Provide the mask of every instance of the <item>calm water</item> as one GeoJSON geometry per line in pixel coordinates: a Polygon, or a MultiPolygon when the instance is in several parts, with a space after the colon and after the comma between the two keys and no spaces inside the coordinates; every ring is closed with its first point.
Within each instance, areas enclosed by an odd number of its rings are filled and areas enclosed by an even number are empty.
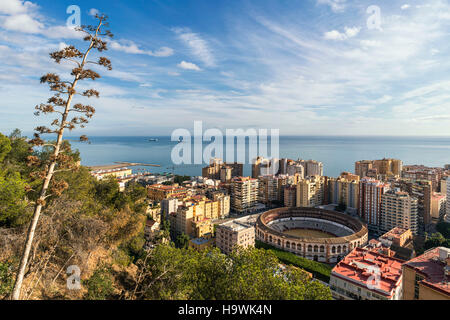
{"type": "MultiPolygon", "coordinates": [[[[450,163],[450,138],[427,138],[372,137],[280,137],[280,158],[302,159],[314,159],[324,163],[324,174],[328,176],[337,176],[343,171],[354,171],[354,161],[366,159],[380,159],[384,157],[397,158],[403,160],[404,164],[422,164],[430,166],[441,166],[450,163]]],[[[161,168],[144,167],[144,169],[154,172],[172,172],[185,175],[201,175],[202,165],[182,165],[172,169],[171,152],[176,143],[170,141],[170,137],[157,137],[159,142],[149,142],[148,139],[154,137],[94,137],[90,136],[91,144],[84,144],[71,140],[73,147],[80,151],[83,165],[94,165],[111,164],[118,161],[160,164],[161,168]]],[[[251,175],[251,166],[247,164],[244,168],[244,175],[251,175]]]]}

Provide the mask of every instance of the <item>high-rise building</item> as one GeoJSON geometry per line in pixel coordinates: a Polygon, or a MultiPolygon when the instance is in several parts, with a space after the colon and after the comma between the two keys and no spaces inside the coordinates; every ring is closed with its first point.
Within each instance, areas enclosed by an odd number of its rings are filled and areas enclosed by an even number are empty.
{"type": "Polygon", "coordinates": [[[446,205],[447,199],[446,194],[437,193],[433,193],[431,197],[431,219],[432,223],[436,224],[437,223],[444,218],[446,211],[446,205]]]}
{"type": "Polygon", "coordinates": [[[358,209],[359,185],[360,177],[347,172],[343,172],[340,177],[336,178],[329,178],[328,182],[329,202],[333,204],[344,204],[348,207],[358,209]]]}
{"type": "Polygon", "coordinates": [[[355,174],[359,176],[361,178],[368,177],[368,173],[373,167],[373,162],[370,160],[363,160],[355,162],[355,174]]]}
{"type": "Polygon", "coordinates": [[[359,193],[359,201],[358,210],[359,216],[365,220],[368,224],[369,230],[378,232],[380,227],[381,219],[381,202],[382,196],[385,192],[389,190],[390,186],[387,184],[375,179],[371,178],[364,178],[360,180],[359,193]]]}
{"type": "Polygon", "coordinates": [[[296,185],[286,185],[288,186],[284,186],[284,206],[287,207],[296,207],[297,187],[296,185]]]}
{"type": "Polygon", "coordinates": [[[449,223],[450,223],[450,175],[447,179],[446,187],[447,189],[447,195],[446,210],[445,221],[449,223]]]}
{"type": "Polygon", "coordinates": [[[411,165],[409,166],[404,166],[402,174],[402,178],[415,182],[415,181],[426,180],[431,182],[433,192],[434,191],[438,191],[440,187],[440,182],[443,176],[444,172],[441,168],[436,168],[428,167],[421,165],[411,165]]]}
{"type": "Polygon", "coordinates": [[[410,179],[406,179],[402,178],[392,182],[393,186],[399,188],[403,191],[407,192],[413,197],[418,199],[418,234],[423,235],[426,229],[426,226],[432,222],[431,217],[431,207],[432,189],[432,185],[431,181],[425,180],[421,180],[411,181],[410,179]]]}
{"type": "Polygon", "coordinates": [[[169,219],[169,215],[172,213],[176,213],[179,205],[181,205],[182,202],[179,199],[175,198],[168,198],[170,199],[165,199],[161,200],[161,215],[163,219],[169,219]]]}
{"type": "Polygon", "coordinates": [[[278,180],[276,176],[272,175],[266,175],[262,176],[259,176],[258,181],[259,179],[259,201],[262,203],[266,204],[270,204],[274,202],[279,200],[279,189],[278,180]]]}
{"type": "Polygon", "coordinates": [[[381,195],[381,208],[380,231],[386,232],[397,227],[405,229],[410,229],[414,235],[418,235],[418,200],[410,196],[407,192],[403,192],[397,189],[392,189],[381,195]]]}
{"type": "Polygon", "coordinates": [[[297,185],[297,189],[296,204],[297,207],[315,207],[323,204],[324,200],[325,177],[316,175],[318,176],[310,176],[305,179],[301,180],[297,185]]]}
{"type": "Polygon", "coordinates": [[[224,182],[230,182],[226,179],[230,176],[232,177],[243,176],[243,164],[235,162],[233,163],[223,163],[222,159],[216,158],[211,158],[210,161],[210,165],[206,167],[202,168],[202,176],[206,178],[218,180],[223,178],[224,182]]]}
{"type": "Polygon", "coordinates": [[[289,164],[287,165],[287,169],[286,171],[287,175],[294,176],[292,175],[298,174],[301,178],[302,180],[305,176],[305,168],[300,164],[293,162],[295,163],[289,164]]]}
{"type": "Polygon", "coordinates": [[[385,158],[380,160],[363,160],[355,162],[355,174],[362,178],[367,177],[373,177],[378,179],[380,178],[384,179],[388,177],[400,177],[402,173],[403,165],[401,160],[395,159],[387,159],[385,158]]]}
{"type": "Polygon", "coordinates": [[[305,163],[304,167],[306,167],[305,177],[306,176],[323,176],[323,164],[324,163],[313,160],[308,160],[303,163],[305,163]]]}
{"type": "Polygon", "coordinates": [[[232,178],[232,171],[233,171],[231,167],[227,166],[224,166],[220,168],[220,181],[224,183],[230,182],[232,178]]]}
{"type": "Polygon", "coordinates": [[[231,186],[231,209],[238,213],[244,213],[252,211],[257,204],[259,199],[259,184],[258,179],[247,177],[236,177],[232,179],[231,186]]]}

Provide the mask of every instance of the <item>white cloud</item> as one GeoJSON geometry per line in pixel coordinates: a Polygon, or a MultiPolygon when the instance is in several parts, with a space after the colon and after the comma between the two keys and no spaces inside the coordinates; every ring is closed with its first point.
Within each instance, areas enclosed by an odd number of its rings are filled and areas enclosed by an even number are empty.
{"type": "Polygon", "coordinates": [[[183,69],[188,70],[201,71],[201,70],[196,64],[184,61],[181,61],[177,66],[183,69]]]}
{"type": "Polygon", "coordinates": [[[345,32],[342,33],[336,30],[329,31],[324,33],[324,38],[328,40],[345,40],[354,37],[360,32],[360,28],[358,27],[353,27],[351,28],[345,27],[345,32]]]}
{"type": "Polygon", "coordinates": [[[380,98],[375,100],[374,103],[377,104],[384,104],[392,100],[393,98],[394,97],[387,95],[385,95],[380,98]]]}
{"type": "Polygon", "coordinates": [[[358,106],[354,107],[355,110],[361,112],[366,112],[374,109],[376,107],[369,105],[364,105],[362,106],[358,106]]]}
{"type": "Polygon", "coordinates": [[[180,76],[180,73],[178,72],[170,71],[169,70],[168,75],[173,76],[180,76]]]}
{"type": "Polygon", "coordinates": [[[27,14],[18,14],[16,15],[12,15],[5,18],[3,22],[2,27],[7,30],[27,33],[36,34],[42,32],[44,25],[27,14]]]}
{"type": "Polygon", "coordinates": [[[346,6],[346,0],[317,0],[317,3],[320,4],[325,4],[329,6],[335,12],[343,12],[346,6]]]}
{"type": "Polygon", "coordinates": [[[411,7],[410,6],[409,4],[405,4],[401,6],[401,10],[405,10],[411,7]]]}
{"type": "Polygon", "coordinates": [[[91,16],[95,16],[94,17],[98,14],[100,13],[98,9],[94,8],[92,8],[90,9],[88,14],[91,16]]]}
{"type": "Polygon", "coordinates": [[[36,9],[37,7],[38,6],[28,1],[18,0],[1,0],[0,3],[0,13],[4,14],[13,15],[24,13],[30,10],[36,9]]]}
{"type": "Polygon", "coordinates": [[[110,43],[111,49],[128,53],[133,54],[141,54],[158,57],[167,57],[173,55],[174,52],[172,48],[166,47],[162,47],[155,51],[147,50],[140,49],[134,42],[127,40],[122,40],[120,41],[111,41],[110,43]]]}
{"type": "Polygon", "coordinates": [[[189,47],[193,55],[204,63],[207,67],[215,66],[216,62],[211,50],[208,44],[199,34],[191,32],[188,28],[173,28],[172,31],[176,33],[181,41],[188,47],[189,47]]]}

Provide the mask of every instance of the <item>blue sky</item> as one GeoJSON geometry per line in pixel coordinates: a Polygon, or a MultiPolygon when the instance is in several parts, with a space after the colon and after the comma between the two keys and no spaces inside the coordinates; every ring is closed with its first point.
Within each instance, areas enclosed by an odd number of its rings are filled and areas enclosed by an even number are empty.
{"type": "Polygon", "coordinates": [[[51,71],[66,75],[69,69],[51,62],[47,54],[68,44],[82,45],[77,34],[65,26],[68,16],[66,10],[69,5],[78,5],[81,10],[81,24],[94,23],[90,14],[93,8],[109,15],[112,32],[116,35],[106,54],[113,62],[113,72],[102,71],[103,78],[93,85],[101,92],[101,99],[91,101],[98,111],[94,119],[82,133],[94,135],[169,135],[176,128],[192,129],[194,120],[203,120],[205,128],[275,128],[285,135],[450,135],[450,47],[450,2],[441,0],[369,1],[331,0],[285,0],[223,1],[216,0],[100,1],[0,0],[0,132],[8,132],[17,127],[28,132],[44,119],[33,117],[34,106],[48,99],[49,91],[37,81],[42,74],[51,71]],[[367,21],[372,14],[366,11],[371,4],[380,7],[381,24],[379,29],[369,28],[367,21]]]}

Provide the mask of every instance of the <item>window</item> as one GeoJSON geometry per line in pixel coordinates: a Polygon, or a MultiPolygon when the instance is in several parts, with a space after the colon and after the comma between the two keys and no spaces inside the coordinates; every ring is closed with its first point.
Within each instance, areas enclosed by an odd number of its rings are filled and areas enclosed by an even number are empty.
{"type": "Polygon", "coordinates": [[[415,277],[414,294],[414,299],[419,299],[419,282],[423,280],[424,278],[416,273],[415,277]]]}

